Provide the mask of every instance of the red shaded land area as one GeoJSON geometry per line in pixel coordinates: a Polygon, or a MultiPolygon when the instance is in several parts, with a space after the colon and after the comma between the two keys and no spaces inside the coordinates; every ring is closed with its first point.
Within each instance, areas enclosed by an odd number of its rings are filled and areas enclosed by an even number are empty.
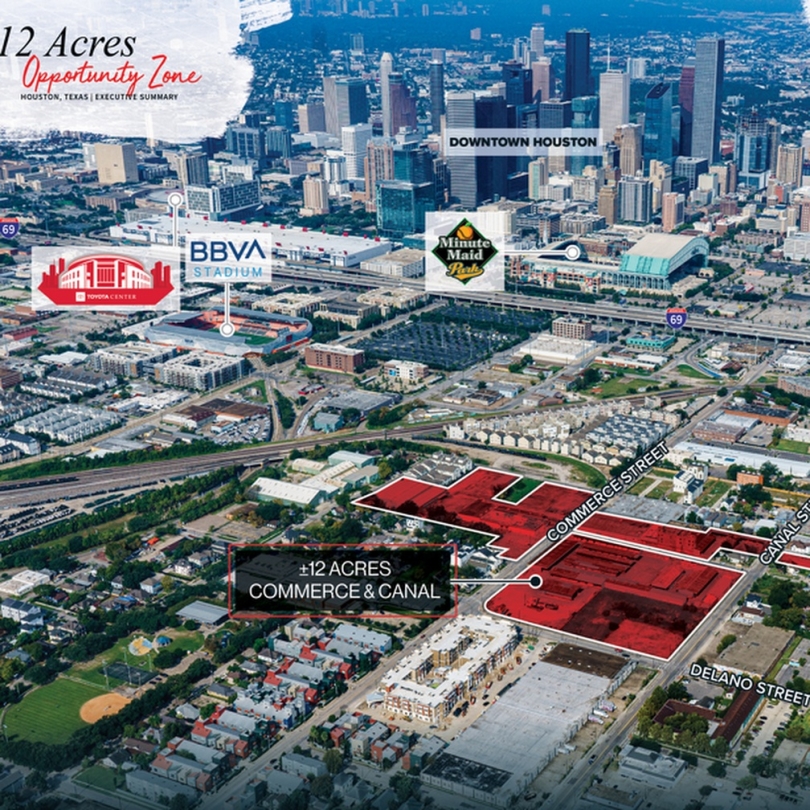
{"type": "Polygon", "coordinates": [[[763,552],[768,545],[768,541],[762,538],[737,534],[716,529],[700,530],[654,523],[603,513],[596,513],[579,526],[580,530],[606,537],[635,543],[663,551],[670,551],[709,560],[720,548],[757,555],[763,552]]]}
{"type": "MultiPolygon", "coordinates": [[[[518,560],[543,538],[548,530],[587,500],[591,493],[555,484],[544,483],[518,503],[499,500],[494,497],[518,480],[518,475],[479,468],[448,488],[402,478],[359,500],[362,505],[496,536],[490,545],[503,551],[502,556],[509,560],[518,560]]],[[[579,530],[615,540],[630,542],[663,552],[672,552],[707,560],[722,549],[759,556],[769,544],[766,539],[714,529],[703,530],[642,521],[598,511],[579,526],[579,530]]],[[[778,561],[810,570],[810,558],[784,554],[778,561]]]]}
{"type": "Polygon", "coordinates": [[[738,572],[687,560],[670,558],[655,552],[622,546],[574,534],[563,540],[521,574],[522,579],[538,574],[544,579],[540,591],[519,585],[508,585],[487,602],[486,609],[521,621],[664,659],[669,658],[742,574],[738,572]]]}
{"type": "Polygon", "coordinates": [[[477,469],[448,488],[403,478],[357,501],[364,506],[384,510],[497,536],[489,545],[504,549],[503,558],[516,561],[542,540],[548,530],[587,500],[590,493],[545,482],[517,504],[498,500],[493,497],[518,480],[521,476],[484,469],[477,469]]]}

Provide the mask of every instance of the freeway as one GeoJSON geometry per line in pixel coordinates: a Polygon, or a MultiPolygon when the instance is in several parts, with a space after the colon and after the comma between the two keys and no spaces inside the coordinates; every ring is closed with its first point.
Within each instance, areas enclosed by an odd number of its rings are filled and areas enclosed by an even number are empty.
{"type": "MultiPolygon", "coordinates": [[[[478,293],[464,289],[451,293],[430,293],[434,297],[451,301],[460,300],[486,305],[506,306],[513,309],[585,316],[591,319],[663,327],[665,304],[659,304],[649,307],[616,304],[604,301],[587,303],[530,296],[505,292],[478,293]]],[[[766,342],[773,341],[791,344],[810,344],[810,331],[772,326],[766,328],[743,320],[690,314],[684,333],[696,332],[755,340],[766,342]]],[[[308,265],[289,264],[274,268],[274,277],[314,283],[374,288],[408,287],[424,292],[424,280],[406,279],[337,270],[315,269],[308,265]]]]}
{"type": "Polygon", "coordinates": [[[339,432],[323,436],[303,438],[281,443],[265,444],[205,455],[171,460],[157,461],[121,467],[108,467],[44,477],[0,482],[0,508],[27,506],[52,500],[101,494],[106,492],[139,487],[169,479],[204,473],[230,465],[257,465],[282,461],[293,449],[305,450],[342,441],[374,441],[389,437],[406,438],[440,432],[442,427],[457,418],[451,418],[422,425],[363,432],[339,432]]]}

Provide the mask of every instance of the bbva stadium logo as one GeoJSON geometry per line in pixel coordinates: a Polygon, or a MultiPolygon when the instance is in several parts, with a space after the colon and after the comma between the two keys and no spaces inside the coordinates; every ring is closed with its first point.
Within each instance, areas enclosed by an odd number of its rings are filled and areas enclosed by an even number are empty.
{"type": "Polygon", "coordinates": [[[438,236],[438,243],[431,253],[447,268],[446,275],[457,280],[464,285],[484,274],[487,265],[498,253],[491,240],[485,237],[466,217],[447,234],[438,236]]]}
{"type": "Polygon", "coordinates": [[[60,257],[50,264],[43,274],[37,289],[55,305],[62,306],[116,307],[120,306],[149,308],[157,305],[175,291],[170,264],[157,260],[149,270],[144,263],[130,255],[98,253],[83,256],[70,260],[60,257]]]}

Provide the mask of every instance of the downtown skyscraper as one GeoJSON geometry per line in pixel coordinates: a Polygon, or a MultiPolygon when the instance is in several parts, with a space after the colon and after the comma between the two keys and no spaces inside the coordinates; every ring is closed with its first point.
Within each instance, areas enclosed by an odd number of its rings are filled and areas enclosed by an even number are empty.
{"type": "Polygon", "coordinates": [[[444,65],[442,61],[435,60],[430,62],[429,71],[430,114],[432,131],[438,134],[441,130],[441,118],[445,111],[444,102],[444,65]]]}
{"type": "Polygon", "coordinates": [[[725,39],[704,38],[697,41],[696,48],[691,156],[707,159],[710,164],[720,159],[720,127],[724,62],[725,39]]]}
{"type": "Polygon", "coordinates": [[[671,85],[667,83],[658,83],[648,93],[645,99],[645,112],[643,138],[643,152],[645,169],[649,169],[651,161],[657,161],[671,165],[673,160],[672,103],[672,96],[671,85]]]}
{"type": "Polygon", "coordinates": [[[571,29],[566,34],[565,67],[564,99],[568,100],[578,97],[591,95],[593,91],[593,85],[590,60],[590,33],[584,29],[571,29]]]}
{"type": "Polygon", "coordinates": [[[326,131],[341,138],[343,127],[359,123],[366,123],[369,119],[369,109],[365,82],[359,78],[324,76],[323,81],[326,131]]]}
{"type": "Polygon", "coordinates": [[[394,62],[392,54],[388,52],[384,52],[381,58],[379,74],[380,76],[380,87],[382,118],[383,137],[390,137],[394,134],[390,90],[390,77],[394,70],[394,62]]]}
{"type": "Polygon", "coordinates": [[[600,74],[599,93],[599,122],[603,132],[603,140],[607,142],[612,140],[618,127],[628,123],[630,119],[630,77],[628,73],[617,70],[608,70],[600,74]]]}
{"type": "Polygon", "coordinates": [[[682,67],[680,76],[678,102],[680,109],[680,155],[690,155],[691,151],[693,120],[694,100],[695,67],[693,58],[689,58],[682,67]]]}

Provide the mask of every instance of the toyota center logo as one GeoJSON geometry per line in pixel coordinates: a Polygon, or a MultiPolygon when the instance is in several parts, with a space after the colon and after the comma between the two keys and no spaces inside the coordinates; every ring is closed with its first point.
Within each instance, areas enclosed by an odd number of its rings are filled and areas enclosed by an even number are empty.
{"type": "Polygon", "coordinates": [[[32,268],[33,305],[35,309],[164,309],[174,309],[179,291],[176,275],[178,262],[165,260],[150,251],[141,249],[119,253],[102,253],[60,248],[34,248],[32,268]]]}
{"type": "Polygon", "coordinates": [[[447,269],[447,275],[465,285],[470,281],[483,275],[487,264],[498,252],[491,240],[483,236],[466,217],[447,235],[439,236],[438,243],[432,252],[447,269]]]}

